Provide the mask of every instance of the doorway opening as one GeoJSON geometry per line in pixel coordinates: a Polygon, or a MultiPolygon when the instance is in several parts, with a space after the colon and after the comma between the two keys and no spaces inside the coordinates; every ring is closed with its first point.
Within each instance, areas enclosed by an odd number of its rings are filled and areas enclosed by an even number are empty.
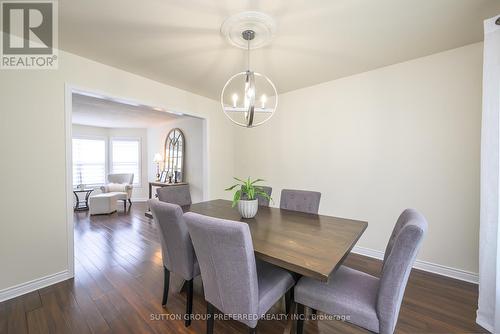
{"type": "Polygon", "coordinates": [[[205,200],[208,194],[207,165],[207,140],[206,119],[135,101],[67,86],[66,91],[66,151],[68,231],[68,266],[74,277],[76,261],[77,272],[83,270],[91,276],[94,269],[109,265],[116,265],[117,258],[106,259],[110,253],[122,252],[124,233],[131,242],[125,251],[130,253],[128,259],[121,259],[126,270],[132,259],[161,261],[159,243],[148,244],[146,235],[155,233],[147,213],[147,200],[155,195],[158,182],[183,182],[189,185],[193,203],[205,200]],[[174,129],[181,131],[184,137],[182,158],[183,162],[174,175],[167,175],[168,165],[167,135],[174,129]],[[123,192],[123,197],[106,198],[110,193],[123,192]],[[115,177],[126,175],[126,179],[115,177]]]}

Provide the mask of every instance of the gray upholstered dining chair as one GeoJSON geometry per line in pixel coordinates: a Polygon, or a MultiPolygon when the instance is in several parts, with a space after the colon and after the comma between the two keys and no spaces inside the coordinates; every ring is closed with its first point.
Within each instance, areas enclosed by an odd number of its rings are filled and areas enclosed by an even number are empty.
{"type": "Polygon", "coordinates": [[[149,204],[154,220],[161,231],[160,235],[162,251],[162,257],[164,269],[164,287],[162,303],[164,307],[167,303],[169,286],[170,272],[174,273],[186,280],[187,284],[186,318],[185,323],[186,327],[190,325],[191,319],[193,300],[193,278],[199,275],[200,271],[199,267],[188,230],[184,220],[182,208],[178,205],[174,204],[161,202],[156,200],[149,200],[149,204]]]}
{"type": "MultiPolygon", "coordinates": [[[[399,217],[386,248],[380,279],[365,273],[343,266],[333,273],[328,282],[324,283],[305,277],[298,282],[295,288],[295,300],[298,304],[298,313],[303,314],[305,305],[332,315],[342,316],[350,316],[347,321],[376,333],[389,334],[394,332],[407,282],[413,265],[427,229],[427,220],[414,209],[407,209],[399,217]]],[[[302,334],[303,322],[300,316],[297,325],[297,333],[302,334]]]]}
{"type": "Polygon", "coordinates": [[[248,326],[250,333],[255,333],[259,319],[285,294],[291,294],[294,280],[291,274],[285,270],[265,262],[256,261],[249,227],[246,223],[209,217],[189,212],[184,215],[199,263],[204,287],[204,292],[207,303],[207,333],[213,333],[215,308],[248,326]]]}
{"type": "MultiPolygon", "coordinates": [[[[269,199],[262,196],[257,195],[258,203],[259,206],[269,206],[270,201],[269,199]]],[[[271,196],[272,192],[272,187],[266,186],[259,186],[259,188],[269,196],[271,196]]]]}
{"type": "Polygon", "coordinates": [[[316,214],[318,213],[321,196],[320,192],[300,190],[283,189],[281,193],[280,204],[280,208],[283,209],[302,212],[307,213],[316,214]]]}
{"type": "Polygon", "coordinates": [[[180,206],[184,206],[192,204],[190,192],[189,185],[172,185],[158,188],[157,191],[158,199],[163,202],[171,203],[176,204],[180,206]]]}

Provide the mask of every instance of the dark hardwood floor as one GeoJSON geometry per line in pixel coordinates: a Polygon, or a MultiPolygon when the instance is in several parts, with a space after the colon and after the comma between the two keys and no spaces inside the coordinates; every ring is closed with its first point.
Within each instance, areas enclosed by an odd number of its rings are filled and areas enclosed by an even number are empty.
{"type": "MultiPolygon", "coordinates": [[[[144,217],[145,203],[134,203],[128,214],[120,211],[109,216],[95,216],[91,218],[84,212],[75,213],[75,278],[25,295],[0,304],[0,333],[205,333],[205,320],[194,320],[188,330],[184,326],[184,321],[173,316],[177,314],[182,316],[185,308],[185,295],[171,292],[166,309],[161,307],[163,276],[160,247],[157,230],[151,220],[144,217]]],[[[409,281],[396,330],[397,333],[482,333],[487,332],[474,323],[478,291],[475,285],[423,272],[414,270],[409,281]]],[[[304,333],[367,333],[357,327],[334,320],[306,321],[304,333]]],[[[353,254],[346,259],[346,265],[376,275],[380,269],[380,261],[353,254]]],[[[246,333],[245,327],[235,321],[215,321],[215,333],[246,333]]],[[[285,320],[260,321],[258,333],[282,333],[286,324],[285,320]]],[[[205,315],[206,304],[202,295],[201,283],[199,279],[195,283],[194,314],[205,315]]],[[[276,313],[282,312],[284,306],[279,303],[271,310],[276,313]]]]}

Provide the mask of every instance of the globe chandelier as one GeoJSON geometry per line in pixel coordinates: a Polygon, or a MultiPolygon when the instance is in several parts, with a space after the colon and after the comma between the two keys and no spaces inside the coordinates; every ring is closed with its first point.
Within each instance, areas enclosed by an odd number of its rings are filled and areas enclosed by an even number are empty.
{"type": "Polygon", "coordinates": [[[234,123],[240,126],[249,128],[261,125],[268,121],[275,113],[278,103],[278,95],[277,90],[273,82],[265,75],[251,70],[250,63],[250,50],[261,47],[269,43],[274,35],[275,29],[275,24],[273,19],[264,13],[256,12],[244,12],[235,15],[226,20],[221,28],[221,33],[226,36],[229,42],[235,46],[246,49],[247,53],[247,70],[236,74],[229,78],[222,90],[221,95],[221,104],[224,114],[234,123]]]}

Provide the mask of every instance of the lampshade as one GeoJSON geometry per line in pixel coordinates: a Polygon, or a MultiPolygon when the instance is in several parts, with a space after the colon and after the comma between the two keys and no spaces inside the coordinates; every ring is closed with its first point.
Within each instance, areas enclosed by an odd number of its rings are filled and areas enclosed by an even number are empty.
{"type": "Polygon", "coordinates": [[[163,161],[163,158],[161,154],[160,153],[156,153],[154,156],[154,163],[158,163],[163,161]]]}

